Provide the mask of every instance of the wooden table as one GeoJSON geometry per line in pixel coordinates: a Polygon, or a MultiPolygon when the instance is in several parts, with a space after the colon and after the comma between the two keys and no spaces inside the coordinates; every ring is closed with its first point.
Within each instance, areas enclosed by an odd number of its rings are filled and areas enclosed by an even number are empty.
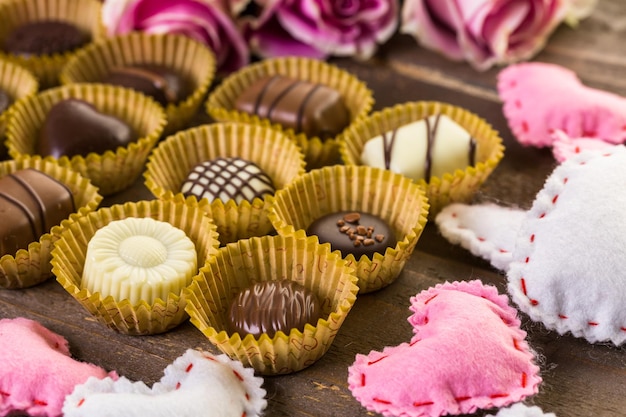
{"type": "MultiPolygon", "coordinates": [[[[355,355],[408,341],[412,333],[407,321],[409,298],[424,289],[445,281],[479,279],[505,292],[505,276],[463,249],[450,244],[440,236],[434,224],[429,224],[419,242],[416,250],[397,281],[385,289],[359,297],[327,354],[311,367],[293,375],[265,378],[268,403],[266,416],[372,416],[352,396],[347,386],[347,368],[354,360],[355,355]]],[[[446,101],[466,108],[484,117],[502,134],[506,145],[505,157],[476,197],[477,201],[491,201],[528,208],[556,163],[549,150],[522,147],[513,138],[507,126],[495,88],[497,68],[480,74],[464,63],[452,63],[437,55],[419,48],[411,37],[397,35],[375,59],[361,63],[345,59],[332,61],[366,81],[375,94],[377,109],[407,101],[422,100],[446,101]]],[[[100,324],[69,296],[53,278],[43,284],[26,290],[0,290],[0,318],[23,316],[37,320],[69,340],[72,354],[78,359],[95,363],[134,380],[142,380],[149,384],[159,380],[165,367],[188,348],[198,348],[218,352],[193,325],[186,323],[166,334],[138,337],[121,335],[100,324]]],[[[530,343],[539,354],[543,380],[539,394],[527,401],[561,417],[626,416],[626,351],[604,344],[593,345],[568,335],[561,336],[522,316],[530,343]]],[[[575,29],[560,27],[536,60],[561,64],[577,72],[587,85],[608,90],[626,96],[626,3],[622,0],[600,0],[594,15],[575,29]]],[[[133,188],[106,200],[107,204],[151,197],[140,180],[133,188]]]]}

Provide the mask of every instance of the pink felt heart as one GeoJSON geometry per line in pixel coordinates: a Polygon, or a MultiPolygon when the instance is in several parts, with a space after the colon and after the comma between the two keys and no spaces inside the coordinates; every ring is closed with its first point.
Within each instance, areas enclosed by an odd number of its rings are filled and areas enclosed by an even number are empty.
{"type": "Polygon", "coordinates": [[[542,147],[551,146],[554,141],[553,133],[557,130],[561,130],[570,137],[575,138],[585,137],[603,140],[614,144],[626,142],[626,99],[618,95],[583,85],[574,72],[556,65],[535,62],[511,65],[500,72],[498,76],[498,88],[499,94],[504,103],[503,110],[512,131],[520,143],[542,147]]]}
{"type": "Polygon", "coordinates": [[[569,158],[580,154],[586,151],[605,151],[616,145],[605,141],[592,138],[571,138],[564,132],[560,130],[556,130],[553,134],[554,141],[552,145],[553,147],[553,155],[557,161],[562,162],[569,158]]]}
{"type": "MultiPolygon", "coordinates": [[[[37,322],[24,318],[0,319],[0,416],[9,415],[13,412],[25,412],[32,416],[60,416],[64,398],[73,390],[76,385],[85,382],[89,377],[102,378],[107,377],[107,372],[101,368],[91,364],[76,361],[70,357],[68,342],[62,337],[50,331],[37,322]]],[[[110,376],[116,378],[114,371],[110,376]]]]}
{"type": "Polygon", "coordinates": [[[240,362],[229,359],[226,355],[215,356],[210,353],[189,349],[165,369],[163,378],[151,388],[142,382],[132,382],[123,376],[118,381],[108,378],[101,380],[91,379],[76,388],[67,398],[63,407],[64,417],[104,417],[113,416],[136,417],[155,416],[198,417],[259,417],[266,406],[265,391],[261,387],[264,379],[254,376],[254,370],[243,366],[240,362]]]}
{"type": "Polygon", "coordinates": [[[501,407],[518,401],[537,392],[541,379],[538,374],[539,369],[533,362],[534,356],[525,340],[526,333],[522,330],[515,309],[509,306],[507,297],[498,293],[495,287],[483,285],[480,281],[442,283],[411,298],[411,309],[414,313],[408,320],[414,327],[414,335],[410,343],[385,348],[382,352],[372,351],[367,356],[359,354],[349,370],[348,383],[353,394],[367,409],[389,416],[402,416],[411,417],[471,413],[480,408],[501,407]]]}

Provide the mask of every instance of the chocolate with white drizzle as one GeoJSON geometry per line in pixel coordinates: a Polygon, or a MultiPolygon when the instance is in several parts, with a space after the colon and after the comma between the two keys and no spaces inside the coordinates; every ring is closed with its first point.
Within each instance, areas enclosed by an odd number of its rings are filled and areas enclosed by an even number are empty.
{"type": "Polygon", "coordinates": [[[361,162],[366,165],[391,170],[416,180],[424,179],[428,182],[432,176],[440,177],[447,173],[452,173],[456,170],[475,165],[476,143],[475,139],[462,127],[445,115],[438,114],[433,116],[405,125],[376,137],[367,141],[361,154],[361,162]]]}
{"type": "Polygon", "coordinates": [[[254,163],[237,157],[230,158],[218,158],[195,165],[191,170],[181,188],[181,192],[186,196],[195,196],[199,200],[206,197],[209,201],[220,199],[225,203],[229,200],[235,200],[237,204],[244,200],[251,202],[256,198],[262,198],[267,194],[274,194],[275,188],[271,178],[254,163]]]}
{"type": "Polygon", "coordinates": [[[269,120],[273,123],[277,123],[298,133],[302,132],[310,137],[319,137],[324,139],[336,136],[350,123],[350,114],[339,92],[332,88],[322,84],[293,79],[278,75],[261,78],[244,91],[237,99],[235,103],[235,109],[269,120]]]}

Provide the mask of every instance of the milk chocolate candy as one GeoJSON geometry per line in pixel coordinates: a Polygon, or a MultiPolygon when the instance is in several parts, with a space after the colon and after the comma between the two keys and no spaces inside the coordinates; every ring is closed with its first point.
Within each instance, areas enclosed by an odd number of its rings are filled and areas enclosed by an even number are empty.
{"type": "Polygon", "coordinates": [[[43,20],[26,23],[17,27],[9,33],[4,42],[4,50],[9,53],[26,57],[36,55],[49,55],[67,52],[70,52],[86,44],[91,40],[91,36],[73,25],[62,21],[52,20],[43,20]]]}
{"type": "Polygon", "coordinates": [[[173,70],[161,65],[142,64],[138,65],[112,68],[108,74],[101,82],[110,84],[130,88],[152,97],[163,106],[170,104],[175,104],[185,99],[188,94],[188,86],[186,81],[182,75],[173,70]]]}
{"type": "Polygon", "coordinates": [[[32,169],[23,169],[0,178],[0,218],[1,254],[14,254],[19,249],[26,249],[29,243],[39,240],[40,236],[49,232],[52,227],[59,224],[72,213],[76,211],[72,193],[64,184],[42,172],[32,169]]]}
{"type": "Polygon", "coordinates": [[[225,203],[230,200],[234,200],[238,204],[244,200],[251,202],[256,198],[262,198],[267,194],[273,194],[275,190],[272,181],[266,173],[254,163],[240,158],[218,158],[195,165],[188,175],[181,188],[181,192],[187,197],[194,196],[199,200],[205,198],[211,201],[219,199],[225,203]]]}
{"type": "Polygon", "coordinates": [[[108,150],[114,151],[121,146],[126,146],[136,140],[132,128],[122,120],[110,115],[99,112],[92,104],[78,99],[66,99],[55,104],[49,111],[40,132],[37,153],[43,156],[52,156],[59,159],[63,155],[70,157],[76,155],[86,156],[92,152],[101,154],[108,150]]]}
{"type": "Polygon", "coordinates": [[[266,333],[271,339],[279,330],[288,335],[293,328],[303,331],[306,324],[316,325],[321,313],[321,308],[319,300],[316,295],[305,287],[295,282],[287,280],[273,281],[258,282],[238,293],[229,307],[229,332],[238,333],[243,339],[248,333],[258,337],[266,333]]]}
{"type": "Polygon", "coordinates": [[[354,255],[357,260],[364,255],[371,258],[377,252],[383,254],[388,247],[394,247],[397,243],[393,232],[387,223],[377,216],[368,213],[352,211],[342,211],[334,213],[330,213],[315,220],[306,230],[308,235],[317,235],[320,243],[330,243],[332,250],[339,250],[344,257],[350,254],[354,255]]]}
{"type": "Polygon", "coordinates": [[[7,92],[0,88],[0,114],[2,114],[9,106],[12,102],[12,100],[10,96],[7,92]]]}
{"type": "Polygon", "coordinates": [[[338,91],[332,88],[322,84],[308,82],[277,75],[260,79],[243,92],[236,100],[235,108],[240,111],[252,114],[291,129],[298,133],[303,133],[310,137],[319,137],[323,139],[333,137],[340,133],[350,122],[350,113],[338,91]]]}

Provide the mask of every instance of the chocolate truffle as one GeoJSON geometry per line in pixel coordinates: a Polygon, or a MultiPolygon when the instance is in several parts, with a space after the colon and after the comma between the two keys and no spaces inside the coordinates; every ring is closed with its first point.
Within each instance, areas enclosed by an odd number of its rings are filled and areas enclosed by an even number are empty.
{"type": "Polygon", "coordinates": [[[323,139],[333,137],[340,133],[350,122],[350,113],[338,91],[326,85],[297,80],[278,75],[261,78],[253,84],[238,97],[235,103],[235,108],[240,111],[252,114],[291,129],[298,133],[303,133],[310,137],[319,137],[323,139]]]}
{"type": "Polygon", "coordinates": [[[416,180],[424,179],[429,182],[431,176],[442,177],[446,172],[451,174],[458,169],[464,169],[475,164],[476,142],[466,130],[447,116],[439,114],[400,127],[394,130],[389,131],[366,142],[361,155],[361,162],[366,165],[390,170],[416,180]]]}
{"type": "Polygon", "coordinates": [[[221,157],[198,164],[193,167],[182,186],[181,191],[186,197],[195,196],[198,200],[205,198],[210,201],[221,199],[224,203],[233,199],[238,204],[244,200],[251,202],[256,198],[262,198],[267,194],[273,194],[275,189],[269,176],[254,163],[237,157],[225,158],[221,157]]]}
{"type": "Polygon", "coordinates": [[[166,222],[155,220],[151,218],[129,218],[113,221],[97,231],[88,243],[85,263],[81,283],[81,288],[86,288],[92,293],[98,292],[103,299],[110,295],[117,301],[127,299],[134,305],[143,301],[152,305],[156,299],[166,300],[170,292],[179,295],[183,288],[189,284],[197,269],[197,255],[194,244],[183,231],[166,222]]]}
{"type": "Polygon", "coordinates": [[[43,20],[41,21],[30,22],[20,25],[10,32],[5,39],[4,50],[8,53],[27,57],[34,55],[49,55],[67,52],[70,52],[88,43],[91,38],[89,34],[82,31],[77,27],[69,23],[53,20],[43,20]]]}
{"type": "Polygon", "coordinates": [[[67,99],[58,102],[48,111],[43,125],[40,131],[37,152],[39,155],[59,158],[64,155],[70,157],[77,155],[87,156],[91,152],[101,154],[109,150],[114,151],[121,146],[126,146],[136,140],[133,130],[127,123],[116,117],[100,112],[91,104],[85,101],[77,99],[67,99]]]}
{"type": "Polygon", "coordinates": [[[9,107],[12,102],[12,100],[10,96],[7,92],[0,88],[0,114],[2,114],[9,107]]]}
{"type": "Polygon", "coordinates": [[[182,75],[173,70],[161,65],[142,64],[138,65],[112,68],[102,82],[133,89],[147,95],[152,97],[163,106],[170,104],[175,104],[186,98],[188,94],[188,84],[182,75]]]}
{"type": "Polygon", "coordinates": [[[279,330],[288,335],[293,328],[303,331],[306,324],[316,325],[321,313],[321,308],[319,300],[316,295],[305,287],[295,282],[287,280],[258,282],[239,292],[229,305],[228,328],[230,333],[238,333],[242,338],[249,334],[258,337],[266,333],[271,339],[279,330]]]}
{"type": "Polygon", "coordinates": [[[0,254],[13,254],[19,249],[26,249],[29,243],[39,240],[40,236],[49,232],[52,227],[58,224],[76,210],[72,192],[62,183],[42,172],[29,168],[12,173],[0,178],[0,235],[2,239],[0,254]]]}
{"type": "Polygon", "coordinates": [[[394,247],[397,243],[393,232],[386,222],[377,216],[368,213],[351,211],[343,211],[325,215],[315,220],[306,230],[308,235],[317,235],[320,243],[330,243],[332,251],[339,250],[344,257],[351,253],[357,260],[364,255],[371,258],[377,252],[383,254],[387,247],[394,247]]]}

